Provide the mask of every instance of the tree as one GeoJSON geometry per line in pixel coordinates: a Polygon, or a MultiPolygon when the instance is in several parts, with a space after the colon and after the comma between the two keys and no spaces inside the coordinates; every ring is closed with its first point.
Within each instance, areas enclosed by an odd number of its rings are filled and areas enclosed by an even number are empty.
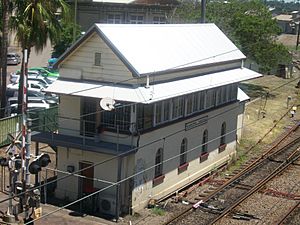
{"type": "MultiPolygon", "coordinates": [[[[260,0],[231,0],[230,2],[222,1],[212,1],[207,4],[207,21],[215,23],[242,51],[250,59],[258,63],[262,72],[268,72],[273,68],[278,66],[278,64],[289,64],[291,61],[291,57],[286,47],[276,42],[276,36],[280,33],[280,29],[266,6],[260,0]]],[[[182,16],[183,14],[188,22],[192,20],[197,23],[196,19],[200,17],[200,10],[196,8],[193,12],[191,7],[185,9],[187,3],[182,4],[183,9],[177,10],[177,15],[182,16]]],[[[190,7],[191,3],[190,0],[185,0],[188,4],[190,7]]]]}
{"type": "Polygon", "coordinates": [[[1,0],[1,19],[2,17],[1,26],[2,35],[1,40],[1,49],[0,62],[1,68],[0,72],[1,82],[1,101],[0,108],[1,106],[0,114],[0,118],[4,117],[6,104],[6,94],[7,74],[7,59],[8,39],[8,30],[9,10],[9,0],[1,0]]]}
{"type": "MultiPolygon", "coordinates": [[[[24,63],[24,52],[26,48],[28,51],[28,60],[29,60],[32,47],[34,46],[38,52],[43,50],[46,45],[48,37],[52,43],[59,38],[62,29],[59,21],[56,16],[56,12],[60,9],[63,17],[69,15],[69,9],[67,5],[64,0],[50,0],[52,1],[38,0],[33,1],[31,0],[15,0],[14,4],[14,8],[15,12],[11,19],[11,25],[12,29],[16,31],[16,37],[21,46],[23,55],[22,63],[21,68],[21,74],[25,74],[24,73],[27,69],[24,63]]],[[[18,96],[18,112],[20,113],[22,108],[23,90],[23,85],[24,77],[21,75],[20,78],[20,84],[18,96]]]]}
{"type": "Polygon", "coordinates": [[[54,44],[52,56],[53,58],[57,58],[60,56],[72,45],[74,36],[73,38],[74,32],[73,34],[74,29],[75,25],[77,28],[74,30],[76,30],[75,39],[77,40],[81,35],[80,26],[76,24],[76,25],[73,24],[75,23],[71,23],[68,21],[63,20],[61,24],[61,25],[63,29],[60,39],[54,41],[54,44]]]}

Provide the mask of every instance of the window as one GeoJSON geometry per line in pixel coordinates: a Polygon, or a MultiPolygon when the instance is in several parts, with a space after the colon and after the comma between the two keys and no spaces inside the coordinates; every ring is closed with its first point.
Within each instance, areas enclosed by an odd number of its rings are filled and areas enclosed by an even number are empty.
{"type": "Polygon", "coordinates": [[[204,130],[202,140],[202,153],[206,153],[207,151],[208,145],[207,141],[208,143],[208,130],[206,130],[208,129],[204,130]]]}
{"type": "Polygon", "coordinates": [[[230,87],[229,97],[231,101],[238,99],[237,98],[237,91],[238,87],[237,84],[231,84],[230,87]]]}
{"type": "Polygon", "coordinates": [[[182,95],[181,97],[179,97],[172,99],[172,119],[175,119],[183,116],[184,108],[184,103],[182,95]]]}
{"type": "Polygon", "coordinates": [[[166,18],[162,16],[154,16],[153,19],[153,24],[166,24],[166,18]]]}
{"type": "Polygon", "coordinates": [[[205,109],[205,105],[206,93],[207,92],[203,91],[199,93],[200,97],[199,95],[199,111],[204,110],[205,109]]]}
{"type": "Polygon", "coordinates": [[[163,172],[162,174],[163,170],[163,149],[161,148],[159,148],[156,153],[155,160],[155,178],[161,176],[162,176],[163,172]]]}
{"type": "Polygon", "coordinates": [[[206,95],[206,108],[208,109],[215,106],[216,100],[216,90],[214,89],[209,89],[211,90],[207,90],[206,95]]]}
{"type": "Polygon", "coordinates": [[[221,128],[221,135],[220,142],[220,146],[224,145],[226,142],[226,137],[225,139],[226,135],[226,124],[227,123],[223,122],[221,128]]]}
{"type": "Polygon", "coordinates": [[[119,14],[109,14],[107,17],[107,23],[112,24],[120,24],[121,22],[121,15],[119,14]]]}
{"type": "Polygon", "coordinates": [[[101,53],[95,53],[94,64],[96,66],[101,66],[101,53]]]}
{"type": "Polygon", "coordinates": [[[180,152],[180,165],[182,165],[186,163],[187,161],[187,140],[188,139],[184,138],[181,143],[180,152]]]}
{"type": "Polygon", "coordinates": [[[95,113],[97,109],[96,110],[97,103],[95,98],[81,98],[81,110],[80,131],[80,135],[86,136],[90,136],[91,137],[95,135],[96,129],[96,115],[95,113]]]}
{"type": "Polygon", "coordinates": [[[130,24],[143,24],[144,22],[144,17],[140,15],[131,15],[130,18],[130,24]]]}
{"type": "Polygon", "coordinates": [[[170,116],[170,100],[164,100],[166,101],[162,101],[155,104],[155,122],[156,124],[160,124],[161,123],[169,120],[170,116]]]}
{"type": "Polygon", "coordinates": [[[153,126],[153,117],[154,104],[138,104],[137,107],[137,123],[138,129],[143,130],[143,129],[152,128],[153,126]]]}
{"type": "Polygon", "coordinates": [[[186,114],[189,115],[193,113],[195,111],[193,105],[194,105],[194,101],[193,101],[195,96],[197,95],[195,94],[191,94],[187,96],[186,103],[186,114]]]}
{"type": "Polygon", "coordinates": [[[104,127],[112,129],[117,129],[117,128],[121,131],[129,131],[130,121],[130,106],[126,106],[122,107],[119,107],[112,111],[103,111],[101,114],[101,125],[104,127]]]}

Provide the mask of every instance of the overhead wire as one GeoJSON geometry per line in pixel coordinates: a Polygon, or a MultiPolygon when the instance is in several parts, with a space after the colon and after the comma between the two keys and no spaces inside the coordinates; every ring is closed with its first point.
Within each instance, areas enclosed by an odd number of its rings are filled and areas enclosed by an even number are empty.
{"type": "MultiPolygon", "coordinates": [[[[136,79],[136,78],[132,78],[132,79],[136,79]]],[[[95,87],[95,88],[99,88],[99,87],[95,87]]],[[[138,104],[138,103],[134,103],[134,104],[138,104]]],[[[123,105],[121,107],[125,107],[123,105]]],[[[100,112],[105,110],[101,110],[100,112]]],[[[85,115],[81,115],[81,116],[85,116],[85,115]]],[[[195,62],[192,62],[192,63],[195,63],[195,62]]],[[[83,90],[80,90],[80,91],[83,91],[83,90]]],[[[118,83],[117,81],[116,83],[118,83]]],[[[93,165],[94,167],[95,165],[93,165]]],[[[76,93],[76,92],[73,92],[76,93]]],[[[86,169],[86,168],[83,168],[86,169]]],[[[77,171],[77,172],[79,172],[77,171]]],[[[128,80],[128,79],[127,79],[128,80]]],[[[72,94],[72,93],[71,94],[72,94]]],[[[99,111],[98,111],[99,112],[99,111]]],[[[96,112],[95,113],[96,113],[96,112]]]]}
{"type": "MultiPolygon", "coordinates": [[[[183,128],[162,137],[156,139],[145,144],[144,145],[132,148],[130,151],[124,152],[105,160],[103,160],[90,166],[84,168],[76,171],[69,175],[64,176],[51,181],[47,183],[47,184],[48,185],[55,182],[65,179],[73,175],[74,174],[76,174],[88,169],[105,163],[118,158],[129,154],[130,153],[135,152],[140,149],[148,146],[164,139],[168,138],[185,130],[185,128],[183,128]]],[[[224,114],[225,113],[224,111],[220,113],[215,115],[212,117],[208,118],[208,120],[213,119],[219,116],[224,114]]],[[[27,192],[30,191],[29,189],[28,191],[19,193],[20,194],[15,195],[15,197],[18,197],[27,192]]],[[[238,108],[238,106],[235,107],[225,112],[229,112],[238,108]]],[[[0,200],[0,203],[4,202],[10,199],[11,198],[6,198],[8,199],[0,200]]],[[[46,184],[45,184],[42,184],[37,187],[34,188],[39,188],[45,186],[46,184]]],[[[221,137],[222,136],[219,136],[215,138],[217,139],[221,137]]],[[[238,129],[234,129],[235,132],[238,129]]],[[[257,120],[258,121],[253,121],[255,122],[259,121],[257,120]]]]}
{"type": "MultiPolygon", "coordinates": [[[[210,119],[214,118],[212,117],[213,118],[208,118],[210,119]]],[[[225,111],[224,113],[226,113],[225,111]]],[[[154,141],[153,143],[155,143],[154,141]]],[[[150,144],[152,144],[151,142],[150,144]]],[[[216,116],[217,116],[217,115],[216,114],[216,116]]],[[[42,126],[43,126],[43,125],[42,124],[42,126]]]]}
{"type": "MultiPolygon", "coordinates": [[[[108,161],[113,160],[114,158],[122,156],[124,154],[120,154],[107,160],[102,161],[98,163],[92,165],[81,170],[79,170],[71,174],[64,177],[61,178],[63,179],[57,179],[49,182],[45,184],[40,185],[33,188],[40,188],[44,186],[48,185],[54,182],[56,182],[71,176],[75,173],[78,173],[89,168],[91,168],[104,163],[108,161]]],[[[221,136],[219,136],[205,143],[199,145],[190,150],[191,151],[198,147],[206,144],[219,139],[221,136]]],[[[27,191],[14,196],[15,197],[17,197],[21,195],[26,193],[27,192],[32,191],[30,190],[27,191]]],[[[183,154],[178,154],[171,158],[175,158],[178,157],[183,154]]],[[[0,202],[1,203],[6,201],[10,199],[11,198],[8,198],[1,201],[0,202]]],[[[259,121],[260,120],[257,120],[252,123],[247,125],[248,126],[253,124],[259,121]]],[[[156,140],[157,141],[159,141],[166,138],[167,136],[156,140]]],[[[227,133],[222,136],[224,136],[228,135],[230,133],[227,133]]],[[[244,126],[240,128],[239,129],[243,129],[246,126],[244,126]]],[[[231,132],[237,131],[238,129],[235,129],[231,132]]],[[[146,146],[144,146],[140,146],[139,148],[142,148],[146,146]]],[[[136,150],[138,148],[136,148],[135,148],[131,150],[136,150]]],[[[152,143],[147,143],[147,145],[151,144],[152,143]]],[[[180,131],[179,131],[177,132],[182,132],[180,131]]],[[[168,161],[167,159],[166,161],[168,161]]]]}
{"type": "MultiPolygon", "coordinates": [[[[187,154],[193,151],[198,149],[202,146],[218,140],[220,139],[220,137],[216,137],[216,138],[210,140],[205,143],[203,143],[192,148],[183,153],[177,154],[164,160],[158,164],[153,165],[146,168],[133,174],[133,175],[128,176],[121,180],[109,185],[109,186],[102,188],[94,192],[76,200],[72,201],[72,202],[67,204],[42,216],[32,221],[36,221],[55,213],[76,203],[86,199],[106,190],[122,183],[126,181],[127,180],[134,178],[134,177],[152,169],[154,169],[157,165],[161,165],[167,162],[177,158],[184,154],[187,154]]],[[[232,133],[234,133],[239,129],[235,129],[231,131],[226,133],[224,136],[226,136],[232,133]]]]}

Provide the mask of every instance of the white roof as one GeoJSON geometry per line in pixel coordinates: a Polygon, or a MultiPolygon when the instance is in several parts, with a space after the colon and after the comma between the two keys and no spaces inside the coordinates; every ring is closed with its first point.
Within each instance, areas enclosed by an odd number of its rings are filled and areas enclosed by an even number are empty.
{"type": "Polygon", "coordinates": [[[291,21],[292,19],[292,15],[285,14],[281,14],[274,17],[275,18],[280,21],[291,21]]]}
{"type": "Polygon", "coordinates": [[[251,99],[250,98],[242,89],[238,88],[237,99],[241,102],[247,101],[251,99]]]}
{"type": "Polygon", "coordinates": [[[178,96],[212,88],[255,78],[262,76],[260,74],[245,68],[240,68],[211,74],[185,79],[153,85],[150,84],[150,88],[140,87],[131,87],[116,85],[110,85],[97,82],[93,83],[89,82],[59,80],[56,81],[45,90],[48,92],[77,96],[81,96],[99,98],[104,98],[108,97],[118,101],[141,103],[147,104],[178,96]]]}
{"type": "Polygon", "coordinates": [[[227,61],[244,59],[245,55],[234,45],[216,25],[212,24],[95,24],[101,35],[120,58],[121,57],[126,64],[139,75],[143,74],[152,73],[168,70],[183,68],[227,61]]]}

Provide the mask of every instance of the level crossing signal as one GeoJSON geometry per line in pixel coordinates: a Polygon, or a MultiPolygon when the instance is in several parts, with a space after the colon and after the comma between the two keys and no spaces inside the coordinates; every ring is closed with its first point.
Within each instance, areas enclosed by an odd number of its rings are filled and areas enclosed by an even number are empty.
{"type": "Polygon", "coordinates": [[[44,167],[48,166],[49,163],[51,163],[51,160],[49,155],[47,154],[42,153],[42,154],[37,157],[29,166],[29,171],[31,174],[35,174],[35,175],[39,173],[41,171],[42,167],[44,167]]]}

